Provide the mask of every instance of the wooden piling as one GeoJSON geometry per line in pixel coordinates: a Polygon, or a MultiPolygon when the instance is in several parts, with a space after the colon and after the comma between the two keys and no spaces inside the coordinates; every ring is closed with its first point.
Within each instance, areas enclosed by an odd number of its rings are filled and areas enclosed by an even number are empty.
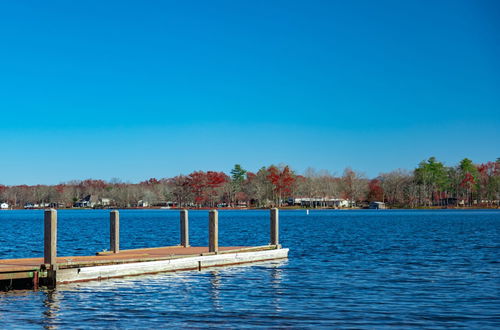
{"type": "Polygon", "coordinates": [[[110,251],[114,253],[118,253],[119,252],[120,232],[119,215],[119,211],[118,210],[114,210],[110,212],[110,251]]]}
{"type": "Polygon", "coordinates": [[[209,252],[213,252],[217,253],[219,249],[218,244],[218,211],[216,210],[210,210],[209,213],[209,252]]]}
{"type": "Polygon", "coordinates": [[[188,210],[184,209],[180,211],[180,233],[181,239],[180,237],[181,242],[181,246],[185,247],[189,247],[189,227],[188,214],[188,210]]]}
{"type": "Polygon", "coordinates": [[[33,277],[32,281],[33,285],[33,290],[35,290],[35,291],[39,289],[39,273],[38,271],[34,271],[33,273],[33,277]]]}
{"type": "Polygon", "coordinates": [[[57,263],[56,259],[57,255],[57,211],[54,209],[49,209],[44,211],[44,264],[50,265],[51,269],[57,269],[57,263]]]}
{"type": "Polygon", "coordinates": [[[273,245],[278,245],[279,243],[279,212],[278,208],[272,208],[270,211],[270,244],[273,245]]]}

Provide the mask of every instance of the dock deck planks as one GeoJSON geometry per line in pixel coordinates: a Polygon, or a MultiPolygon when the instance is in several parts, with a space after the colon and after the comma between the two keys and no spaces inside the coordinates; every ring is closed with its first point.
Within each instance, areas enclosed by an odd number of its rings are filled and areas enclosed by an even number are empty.
{"type": "MultiPolygon", "coordinates": [[[[240,257],[243,255],[249,255],[253,252],[259,252],[275,250],[281,250],[280,246],[272,245],[267,246],[247,247],[242,246],[226,247],[220,247],[217,253],[209,252],[209,247],[188,247],[176,246],[127,250],[122,250],[118,253],[106,252],[100,252],[93,256],[67,256],[57,257],[57,269],[61,272],[66,272],[72,269],[78,269],[79,274],[81,269],[99,269],[97,267],[103,267],[117,265],[128,265],[132,268],[141,268],[141,264],[153,263],[157,262],[159,265],[163,261],[186,259],[186,261],[190,258],[196,257],[205,260],[204,262],[214,256],[231,255],[231,260],[225,260],[224,263],[235,263],[255,261],[255,259],[247,259],[250,261],[245,261],[240,257]]],[[[0,280],[19,279],[23,278],[28,279],[36,276],[45,277],[46,271],[43,266],[44,258],[8,259],[0,260],[0,280]]],[[[121,266],[123,275],[126,274],[121,266]]],[[[265,260],[270,258],[266,255],[265,260]]],[[[160,267],[158,271],[160,272],[162,268],[160,267]]],[[[116,275],[120,276],[119,271],[116,275]]]]}
{"type": "MultiPolygon", "coordinates": [[[[142,249],[122,250],[117,253],[102,254],[93,256],[67,256],[57,257],[57,263],[64,268],[69,265],[86,264],[107,264],[133,262],[141,261],[160,260],[174,257],[178,257],[208,253],[208,247],[189,247],[174,246],[170,247],[146,248],[142,249]]],[[[37,270],[44,261],[43,257],[37,258],[11,259],[0,259],[0,273],[33,270],[37,270]]],[[[249,247],[220,247],[220,252],[245,249],[249,247]]]]}

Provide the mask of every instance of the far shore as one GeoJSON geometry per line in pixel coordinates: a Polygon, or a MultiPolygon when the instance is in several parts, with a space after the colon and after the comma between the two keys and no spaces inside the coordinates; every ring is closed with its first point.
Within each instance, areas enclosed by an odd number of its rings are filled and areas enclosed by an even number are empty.
{"type": "MultiPolygon", "coordinates": [[[[294,210],[301,211],[299,210],[329,211],[333,210],[342,211],[365,210],[381,211],[388,210],[496,210],[500,209],[500,206],[481,206],[459,207],[441,207],[437,206],[412,208],[393,208],[389,207],[384,209],[374,209],[358,207],[346,208],[328,208],[322,207],[310,208],[298,207],[282,206],[277,208],[281,210],[294,210]]],[[[84,208],[72,207],[70,208],[55,208],[59,210],[111,210],[115,209],[128,210],[184,210],[182,209],[191,210],[223,210],[236,211],[267,210],[272,207],[195,207],[118,207],[92,208],[84,208]]],[[[11,208],[7,209],[0,209],[0,211],[38,210],[44,210],[49,208],[11,208]]]]}

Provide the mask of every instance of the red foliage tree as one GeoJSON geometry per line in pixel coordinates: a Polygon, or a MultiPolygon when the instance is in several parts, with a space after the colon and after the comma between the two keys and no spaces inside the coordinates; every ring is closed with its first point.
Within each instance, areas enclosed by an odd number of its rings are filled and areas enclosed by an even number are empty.
{"type": "Polygon", "coordinates": [[[371,201],[383,201],[384,197],[384,192],[382,187],[381,186],[381,181],[377,179],[373,179],[369,182],[368,187],[369,188],[368,195],[368,199],[371,201]]]}
{"type": "Polygon", "coordinates": [[[267,170],[269,174],[267,175],[267,179],[272,183],[274,191],[277,197],[278,201],[278,205],[281,206],[283,199],[291,194],[293,186],[296,180],[295,176],[288,166],[286,166],[281,170],[275,166],[270,166],[267,170]]]}
{"type": "Polygon", "coordinates": [[[194,195],[194,200],[196,204],[201,205],[206,205],[210,203],[213,207],[215,203],[215,197],[217,197],[219,192],[219,188],[226,182],[230,179],[228,176],[222,172],[208,171],[209,172],[197,171],[192,173],[188,177],[189,185],[191,188],[194,195]]]}
{"type": "Polygon", "coordinates": [[[230,180],[228,176],[225,173],[221,172],[208,171],[206,174],[207,178],[206,183],[207,181],[207,190],[206,188],[207,199],[211,202],[212,206],[215,206],[218,197],[220,192],[220,188],[227,182],[230,180]]]}
{"type": "Polygon", "coordinates": [[[61,194],[64,193],[64,192],[66,185],[64,184],[59,184],[55,186],[56,193],[57,192],[61,194]]]}
{"type": "Polygon", "coordinates": [[[188,182],[194,196],[194,200],[196,204],[202,204],[206,201],[205,190],[205,189],[207,185],[206,180],[206,176],[205,172],[201,171],[196,171],[188,175],[188,182]]]}
{"type": "Polygon", "coordinates": [[[480,199],[487,198],[487,203],[491,203],[496,197],[496,192],[498,189],[498,184],[500,176],[500,162],[490,162],[492,161],[482,164],[477,167],[479,175],[478,178],[480,195],[480,199]]]}
{"type": "Polygon", "coordinates": [[[471,173],[465,173],[465,175],[463,179],[460,184],[461,187],[469,189],[473,189],[476,184],[474,177],[471,173]]]}
{"type": "Polygon", "coordinates": [[[256,176],[256,174],[252,172],[247,172],[246,175],[246,182],[251,182],[256,176]]]}
{"type": "Polygon", "coordinates": [[[160,181],[155,178],[150,178],[150,179],[139,183],[142,185],[146,185],[144,186],[152,185],[156,185],[160,183],[160,181]]]}

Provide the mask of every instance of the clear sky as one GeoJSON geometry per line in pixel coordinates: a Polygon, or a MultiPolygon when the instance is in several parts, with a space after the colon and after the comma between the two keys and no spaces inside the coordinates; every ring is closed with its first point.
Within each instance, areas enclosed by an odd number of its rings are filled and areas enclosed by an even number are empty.
{"type": "Polygon", "coordinates": [[[265,165],[285,163],[300,173],[310,166],[340,174],[347,165],[371,177],[398,168],[412,169],[422,160],[434,155],[449,166],[468,156],[477,163],[500,158],[500,1],[179,1],[65,1],[5,1],[0,4],[0,184],[54,184],[73,179],[110,179],[114,177],[130,182],[187,174],[194,170],[230,170],[236,162],[252,172],[265,165]]]}

